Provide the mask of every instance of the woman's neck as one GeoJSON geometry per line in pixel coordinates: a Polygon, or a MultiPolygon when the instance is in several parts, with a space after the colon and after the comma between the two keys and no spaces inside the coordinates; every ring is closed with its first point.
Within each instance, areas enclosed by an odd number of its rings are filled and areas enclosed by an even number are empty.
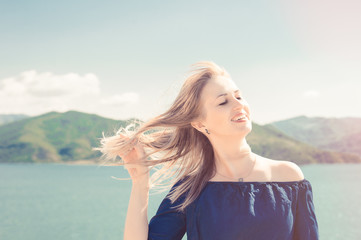
{"type": "Polygon", "coordinates": [[[216,171],[222,175],[225,175],[229,177],[236,178],[247,174],[253,165],[255,155],[252,151],[245,138],[235,137],[228,137],[224,139],[211,139],[212,144],[214,151],[216,171]]]}

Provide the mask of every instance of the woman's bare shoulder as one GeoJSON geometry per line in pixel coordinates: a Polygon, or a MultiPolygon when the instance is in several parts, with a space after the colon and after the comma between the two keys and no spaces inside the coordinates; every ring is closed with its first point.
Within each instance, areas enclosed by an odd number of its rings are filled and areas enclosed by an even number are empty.
{"type": "Polygon", "coordinates": [[[304,179],[304,175],[302,171],[298,165],[293,162],[289,161],[281,160],[277,160],[267,159],[267,161],[269,165],[272,172],[272,175],[273,181],[299,181],[304,179]]]}

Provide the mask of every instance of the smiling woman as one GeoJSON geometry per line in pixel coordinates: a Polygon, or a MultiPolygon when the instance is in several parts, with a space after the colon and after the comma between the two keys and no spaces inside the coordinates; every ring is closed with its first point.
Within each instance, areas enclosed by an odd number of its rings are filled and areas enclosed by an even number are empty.
{"type": "Polygon", "coordinates": [[[102,146],[96,149],[102,151],[104,158],[114,160],[118,155],[123,160],[118,165],[124,165],[128,170],[133,182],[124,231],[124,239],[181,239],[187,233],[188,238],[194,240],[199,239],[286,239],[300,239],[305,240],[318,239],[318,226],[314,209],[311,185],[297,165],[291,162],[268,159],[253,153],[245,138],[252,130],[250,106],[242,96],[241,92],[225,69],[212,62],[199,62],[194,65],[190,75],[185,81],[178,95],[169,110],[131,131],[121,128],[115,136],[104,137],[101,142],[102,146]],[[156,215],[148,222],[147,212],[149,189],[160,182],[174,176],[171,189],[160,205],[156,215]],[[162,166],[149,180],[149,171],[158,165],[162,166]]]}

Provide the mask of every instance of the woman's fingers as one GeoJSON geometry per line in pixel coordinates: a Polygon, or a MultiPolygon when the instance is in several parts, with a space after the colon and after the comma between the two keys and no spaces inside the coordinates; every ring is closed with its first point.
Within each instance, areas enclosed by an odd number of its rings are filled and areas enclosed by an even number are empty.
{"type": "Polygon", "coordinates": [[[130,147],[127,151],[122,154],[119,155],[123,160],[126,163],[133,163],[137,161],[141,161],[140,162],[144,161],[146,154],[146,153],[143,147],[138,143],[136,146],[130,147]]]}
{"type": "MultiPolygon", "coordinates": [[[[138,178],[145,173],[149,172],[149,168],[148,167],[143,165],[142,162],[144,161],[146,154],[145,150],[142,144],[136,138],[127,144],[130,147],[118,155],[123,159],[124,164],[123,166],[129,173],[133,180],[138,178]]],[[[130,137],[127,136],[122,133],[119,133],[119,137],[124,141],[129,141],[130,137]]]]}
{"type": "Polygon", "coordinates": [[[145,153],[144,147],[139,144],[138,143],[135,147],[136,151],[138,152],[140,156],[144,157],[146,155],[146,151],[145,153]]]}

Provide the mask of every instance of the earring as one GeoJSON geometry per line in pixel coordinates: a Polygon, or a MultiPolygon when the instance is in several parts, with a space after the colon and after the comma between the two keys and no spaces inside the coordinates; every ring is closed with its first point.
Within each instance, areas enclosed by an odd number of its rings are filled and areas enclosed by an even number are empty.
{"type": "Polygon", "coordinates": [[[206,133],[209,134],[210,134],[208,130],[209,129],[205,129],[206,133]]]}

